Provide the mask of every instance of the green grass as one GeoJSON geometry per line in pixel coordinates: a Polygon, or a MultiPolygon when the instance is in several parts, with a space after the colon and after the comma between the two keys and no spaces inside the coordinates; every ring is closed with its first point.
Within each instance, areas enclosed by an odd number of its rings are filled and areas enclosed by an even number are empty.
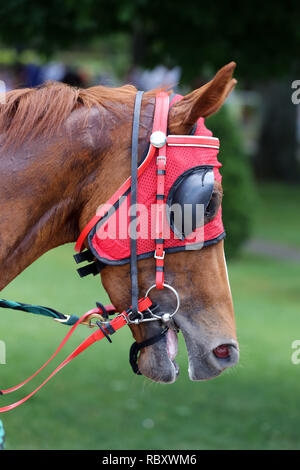
{"type": "MultiPolygon", "coordinates": [[[[300,449],[299,427],[300,413],[299,407],[300,367],[291,363],[291,341],[300,338],[300,314],[299,267],[295,264],[245,255],[228,266],[235,305],[237,326],[242,358],[237,367],[226,372],[216,380],[200,383],[190,382],[187,373],[187,354],[181,337],[178,360],[182,373],[174,385],[159,385],[132,374],[128,361],[128,351],[132,340],[129,330],[125,328],[116,334],[111,345],[104,341],[96,344],[64,369],[34,397],[22,406],[2,416],[7,435],[7,449],[255,449],[300,449]]],[[[80,280],[75,272],[71,246],[65,246],[45,255],[7,287],[1,294],[5,298],[52,306],[66,313],[82,313],[93,306],[94,300],[106,298],[98,278],[80,280]]],[[[0,339],[5,340],[7,348],[7,365],[0,365],[2,389],[14,385],[32,373],[50,356],[68,329],[49,319],[34,317],[29,314],[7,310],[1,312],[1,328],[0,339]]],[[[83,326],[60,355],[57,364],[90,332],[83,326]]],[[[10,396],[0,399],[3,405],[31,391],[32,384],[10,396]]]]}
{"type": "Polygon", "coordinates": [[[288,244],[292,246],[300,247],[300,189],[299,185],[292,185],[273,183],[258,184],[258,188],[259,200],[258,205],[255,211],[255,220],[254,233],[255,237],[259,238],[288,244]]]}

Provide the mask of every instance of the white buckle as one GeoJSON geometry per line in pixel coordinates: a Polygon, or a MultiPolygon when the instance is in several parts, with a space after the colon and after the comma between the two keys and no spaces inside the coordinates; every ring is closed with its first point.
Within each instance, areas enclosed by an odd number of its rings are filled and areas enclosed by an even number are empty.
{"type": "Polygon", "coordinates": [[[163,249],[163,254],[164,255],[160,256],[156,254],[156,250],[155,249],[154,258],[157,259],[163,260],[165,257],[165,252],[163,249]]]}
{"type": "Polygon", "coordinates": [[[156,163],[157,161],[157,165],[159,160],[159,159],[164,160],[164,165],[166,165],[166,163],[167,157],[165,156],[157,156],[156,163]]]}

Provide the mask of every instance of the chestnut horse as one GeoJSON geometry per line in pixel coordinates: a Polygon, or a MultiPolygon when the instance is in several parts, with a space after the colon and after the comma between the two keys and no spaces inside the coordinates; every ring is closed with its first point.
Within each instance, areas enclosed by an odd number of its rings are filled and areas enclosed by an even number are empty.
{"type": "MultiPolygon", "coordinates": [[[[7,93],[6,103],[0,105],[1,148],[0,153],[1,183],[1,210],[0,254],[1,272],[0,287],[3,288],[28,266],[48,250],[66,243],[75,242],[83,228],[95,213],[98,206],[106,201],[130,175],[131,132],[136,89],[129,85],[114,89],[98,86],[84,90],[57,83],[48,83],[38,88],[14,90],[7,93]]],[[[233,308],[222,241],[198,251],[186,251],[167,255],[165,262],[166,282],[175,287],[180,296],[180,309],[176,315],[176,325],[182,331],[188,351],[190,380],[201,380],[216,377],[226,368],[238,363],[238,351],[233,308]],[[225,349],[226,353],[215,355],[216,348],[225,349]]],[[[231,77],[236,64],[231,62],[220,70],[210,82],[190,93],[173,105],[169,113],[168,127],[171,134],[188,134],[200,116],[206,117],[218,111],[237,81],[231,77]]],[[[138,367],[142,374],[155,381],[170,383],[175,381],[178,375],[178,367],[174,361],[177,348],[177,335],[172,329],[162,341],[141,350],[138,367]]],[[[131,304],[130,268],[129,264],[120,266],[107,266],[101,273],[103,285],[116,308],[121,311],[131,304]]],[[[144,154],[152,128],[156,91],[144,93],[140,120],[139,155],[144,154]]],[[[139,260],[139,290],[142,295],[155,280],[154,258],[139,260]]],[[[141,342],[157,333],[160,326],[154,322],[130,326],[136,341],[141,342]]],[[[155,291],[152,299],[167,307],[173,300],[167,292],[155,291]]],[[[222,187],[216,182],[214,191],[222,196],[222,187]]]]}

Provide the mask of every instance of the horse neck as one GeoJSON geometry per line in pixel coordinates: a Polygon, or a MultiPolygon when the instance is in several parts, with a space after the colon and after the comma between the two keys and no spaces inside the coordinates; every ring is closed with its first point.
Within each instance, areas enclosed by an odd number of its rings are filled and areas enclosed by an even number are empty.
{"type": "Polygon", "coordinates": [[[1,269],[0,290],[4,287],[35,260],[47,251],[62,244],[75,241],[79,233],[78,221],[96,171],[101,172],[101,150],[98,137],[93,138],[92,131],[87,135],[80,123],[84,117],[82,112],[79,120],[75,112],[60,136],[44,141],[36,139],[27,146],[23,145],[18,150],[8,149],[0,153],[0,170],[1,178],[0,195],[1,199],[0,216],[0,263],[1,269]],[[70,125],[72,129],[70,140],[70,125]]]}

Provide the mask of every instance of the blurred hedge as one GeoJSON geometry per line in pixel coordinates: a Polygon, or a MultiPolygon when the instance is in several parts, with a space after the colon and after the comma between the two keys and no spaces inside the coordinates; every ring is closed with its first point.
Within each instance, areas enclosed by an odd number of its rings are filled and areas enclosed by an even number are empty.
{"type": "Polygon", "coordinates": [[[224,105],[220,111],[206,120],[206,125],[220,141],[220,147],[219,160],[223,165],[221,172],[223,177],[222,182],[224,194],[222,208],[223,216],[223,220],[227,236],[225,240],[225,251],[227,257],[232,257],[237,255],[242,245],[251,235],[253,221],[253,217],[256,204],[256,190],[249,157],[245,154],[240,126],[237,120],[233,115],[229,107],[224,105]]]}

